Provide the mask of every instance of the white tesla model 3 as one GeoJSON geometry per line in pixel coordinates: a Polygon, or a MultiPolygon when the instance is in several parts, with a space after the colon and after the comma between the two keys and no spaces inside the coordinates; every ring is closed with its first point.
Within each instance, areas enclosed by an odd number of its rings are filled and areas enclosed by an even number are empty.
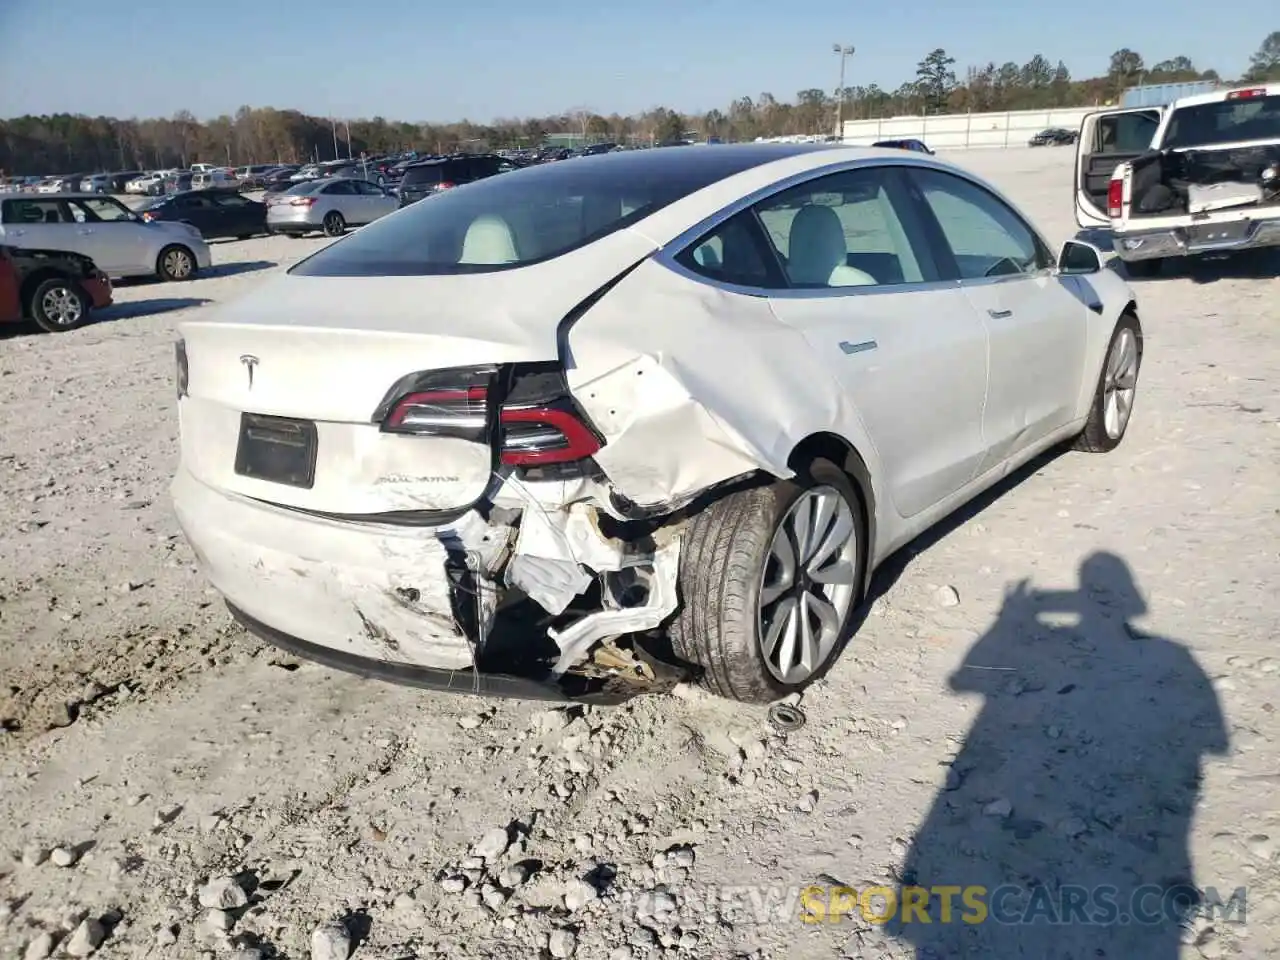
{"type": "Polygon", "coordinates": [[[328,246],[217,315],[182,325],[177,358],[182,460],[172,487],[179,520],[204,570],[242,624],[273,643],[332,666],[408,684],[496,694],[610,699],[685,670],[728,698],[778,700],[822,675],[852,631],[873,570],[892,552],[1045,448],[1073,438],[1080,449],[1106,452],[1123,438],[1133,404],[1143,345],[1133,294],[1090,245],[1067,243],[1056,257],[1030,222],[992,186],[943,160],[899,151],[774,144],[631,151],[524,169],[458,188],[409,207],[328,246]]]}

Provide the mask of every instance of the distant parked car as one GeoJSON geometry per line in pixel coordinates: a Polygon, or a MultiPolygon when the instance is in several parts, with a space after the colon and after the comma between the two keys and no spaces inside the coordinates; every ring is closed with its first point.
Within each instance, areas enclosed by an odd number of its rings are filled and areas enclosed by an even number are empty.
{"type": "Polygon", "coordinates": [[[285,166],[264,175],[259,185],[267,193],[281,192],[287,189],[295,183],[293,178],[299,168],[295,166],[285,166]]]}
{"type": "Polygon", "coordinates": [[[450,157],[427,160],[408,167],[398,185],[399,202],[401,206],[407,206],[429,195],[515,169],[518,165],[512,161],[495,155],[459,155],[450,157]]]}
{"type": "Polygon", "coordinates": [[[1069,145],[1075,143],[1078,135],[1077,131],[1070,130],[1063,128],[1048,128],[1035,135],[1028,141],[1028,145],[1034,147],[1048,145],[1069,145]]]}
{"type": "Polygon", "coordinates": [[[933,155],[934,151],[921,141],[913,138],[905,139],[892,139],[879,141],[873,144],[874,147],[907,150],[926,154],[933,155]]]}
{"type": "Polygon", "coordinates": [[[179,171],[168,176],[161,182],[150,185],[147,190],[147,196],[163,196],[187,191],[192,189],[192,185],[195,174],[188,171],[179,171]]]}
{"type": "Polygon", "coordinates": [[[65,250],[92,258],[103,272],[112,277],[156,276],[164,280],[187,280],[212,265],[209,247],[195,226],[173,222],[147,222],[113,197],[88,194],[59,194],[39,197],[13,196],[0,198],[0,244],[41,249],[65,250]]]}
{"type": "Polygon", "coordinates": [[[332,178],[296,184],[284,193],[270,198],[267,207],[267,224],[269,232],[298,236],[321,230],[328,236],[337,237],[345,233],[348,227],[368,224],[396,210],[399,203],[383,189],[367,181],[344,178],[332,178]]]}
{"type": "Polygon", "coordinates": [[[243,239],[268,232],[266,224],[266,207],[263,203],[245,198],[234,190],[206,189],[175,193],[150,203],[138,211],[145,222],[170,221],[188,223],[197,228],[205,239],[232,237],[243,239]]]}
{"type": "Polygon", "coordinates": [[[166,176],[165,171],[154,171],[139,175],[126,183],[125,190],[126,194],[147,194],[152,184],[158,183],[162,185],[166,176]]]}
{"type": "Polygon", "coordinates": [[[239,189],[240,183],[231,171],[223,168],[194,173],[192,179],[192,189],[207,189],[212,188],[239,189]]]}
{"type": "Polygon", "coordinates": [[[0,323],[12,323],[30,319],[46,332],[63,332],[81,326],[89,320],[92,311],[112,303],[112,289],[109,279],[90,258],[66,251],[19,248],[0,245],[0,323]]]}
{"type": "Polygon", "coordinates": [[[276,168],[276,164],[253,164],[234,168],[233,175],[243,187],[257,186],[263,175],[276,168]]]}

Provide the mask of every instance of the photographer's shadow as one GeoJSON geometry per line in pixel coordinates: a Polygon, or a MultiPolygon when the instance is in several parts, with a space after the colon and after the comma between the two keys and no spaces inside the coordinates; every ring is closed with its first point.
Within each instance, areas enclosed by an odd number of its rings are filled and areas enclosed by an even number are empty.
{"type": "Polygon", "coordinates": [[[950,922],[943,922],[938,897],[929,897],[928,922],[899,911],[889,931],[915,946],[918,958],[1007,958],[1107,957],[1128,960],[1176,960],[1187,913],[1199,903],[1188,849],[1191,818],[1198,799],[1203,754],[1227,752],[1224,719],[1209,680],[1184,645],[1140,632],[1128,621],[1146,612],[1146,605],[1123,559],[1099,552],[1082,563],[1079,590],[1041,593],[1021,583],[1007,597],[1000,615],[949,681],[952,690],[983,695],[985,703],[910,849],[901,876],[901,887],[985,887],[988,916],[981,923],[956,892],[950,922]]]}

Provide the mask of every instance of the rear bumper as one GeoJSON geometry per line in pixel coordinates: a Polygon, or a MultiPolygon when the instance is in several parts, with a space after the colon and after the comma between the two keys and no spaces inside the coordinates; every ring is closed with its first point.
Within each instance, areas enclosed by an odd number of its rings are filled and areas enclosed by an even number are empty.
{"type": "Polygon", "coordinates": [[[94,309],[100,309],[110,305],[113,299],[112,287],[109,280],[105,277],[85,279],[82,283],[82,288],[89,297],[94,309]]]}
{"type": "Polygon", "coordinates": [[[177,519],[203,570],[215,588],[242,615],[275,632],[353,658],[384,662],[388,668],[427,668],[454,671],[472,667],[472,646],[457,624],[446,565],[451,555],[439,535],[445,528],[368,525],[330,520],[216,490],[195,478],[185,466],[180,466],[171,488],[177,519]]]}
{"type": "Polygon", "coordinates": [[[1121,260],[1128,262],[1190,256],[1199,254],[1228,253],[1280,246],[1280,216],[1273,219],[1253,221],[1248,233],[1240,238],[1192,240],[1186,228],[1165,228],[1147,231],[1137,230],[1114,234],[1112,247],[1121,260]]]}
{"type": "Polygon", "coordinates": [[[623,701],[624,697],[571,695],[555,683],[506,674],[480,672],[472,669],[448,670],[368,658],[305,641],[280,631],[252,617],[228,601],[227,606],[232,616],[252,634],[290,653],[331,668],[373,679],[426,689],[483,696],[541,700],[613,703],[623,701]]]}

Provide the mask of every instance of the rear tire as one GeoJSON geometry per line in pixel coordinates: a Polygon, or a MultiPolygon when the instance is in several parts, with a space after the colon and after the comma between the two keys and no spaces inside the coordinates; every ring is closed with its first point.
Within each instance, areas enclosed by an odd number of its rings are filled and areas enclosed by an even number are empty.
{"type": "Polygon", "coordinates": [[[28,314],[44,332],[58,333],[76,329],[89,321],[92,303],[76,283],[62,278],[51,278],[41,282],[32,292],[28,307],[28,314]]]}
{"type": "Polygon", "coordinates": [[[338,237],[344,235],[346,228],[346,224],[342,215],[336,211],[330,211],[323,219],[323,229],[326,236],[333,237],[338,237]]]}
{"type": "Polygon", "coordinates": [[[1113,332],[1098,380],[1084,430],[1076,438],[1075,449],[1097,453],[1109,452],[1119,445],[1127,430],[1134,403],[1143,350],[1142,332],[1137,318],[1131,311],[1123,313],[1113,332]]]}
{"type": "Polygon", "coordinates": [[[680,658],[703,669],[702,684],[717,695],[745,702],[770,703],[802,689],[824,674],[847,640],[859,602],[867,548],[862,503],[848,475],[832,462],[817,459],[794,479],[732,493],[694,517],[685,535],[679,577],[681,608],[669,631],[673,649],[680,658]]]}

